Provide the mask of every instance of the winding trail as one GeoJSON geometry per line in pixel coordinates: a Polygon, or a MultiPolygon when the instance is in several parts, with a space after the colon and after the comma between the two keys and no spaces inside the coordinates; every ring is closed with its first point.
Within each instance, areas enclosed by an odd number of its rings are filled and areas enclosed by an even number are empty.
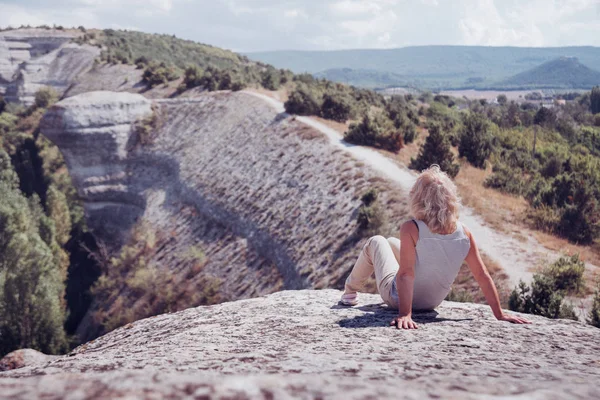
{"type": "MultiPolygon", "coordinates": [[[[487,226],[483,219],[470,208],[463,206],[461,212],[461,220],[470,230],[476,239],[479,248],[502,267],[508,276],[511,287],[518,284],[519,280],[530,281],[532,277],[531,269],[543,261],[558,258],[560,254],[546,249],[536,240],[530,236],[518,239],[511,236],[497,231],[487,226]]],[[[350,144],[344,141],[339,133],[333,129],[309,117],[297,116],[296,119],[326,135],[332,146],[339,148],[349,153],[387,178],[399,184],[404,190],[409,191],[416,179],[416,174],[400,164],[369,148],[350,144]]],[[[285,113],[283,103],[266,95],[249,91],[243,91],[247,94],[258,97],[268,102],[280,113],[285,113]]]]}

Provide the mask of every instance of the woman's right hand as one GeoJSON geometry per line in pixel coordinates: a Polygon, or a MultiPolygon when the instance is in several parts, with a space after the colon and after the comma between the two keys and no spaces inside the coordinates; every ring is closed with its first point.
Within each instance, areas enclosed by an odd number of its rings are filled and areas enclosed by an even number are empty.
{"type": "Polygon", "coordinates": [[[399,316],[395,318],[395,319],[391,321],[390,326],[396,326],[398,330],[399,329],[418,329],[418,328],[417,324],[413,321],[411,316],[409,315],[407,316],[399,316]]]}

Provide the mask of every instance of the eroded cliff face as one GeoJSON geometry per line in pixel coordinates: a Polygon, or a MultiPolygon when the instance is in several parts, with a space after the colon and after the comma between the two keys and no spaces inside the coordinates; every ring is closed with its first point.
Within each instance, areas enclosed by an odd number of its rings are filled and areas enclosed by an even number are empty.
{"type": "Polygon", "coordinates": [[[486,305],[444,302],[435,312],[419,313],[413,316],[419,326],[419,330],[401,331],[388,325],[397,312],[380,304],[380,296],[362,294],[358,307],[349,308],[336,305],[341,293],[336,290],[279,292],[266,297],[195,308],[138,321],[116,330],[57,359],[36,361],[24,368],[0,373],[0,394],[15,399],[37,398],[62,398],[75,393],[80,397],[113,398],[117,397],[150,398],[182,397],[223,399],[316,398],[354,399],[375,398],[459,398],[596,399],[598,394],[600,341],[599,329],[578,322],[531,316],[532,325],[514,325],[496,320],[486,305]]]}
{"type": "Polygon", "coordinates": [[[20,29],[0,32],[0,94],[4,95],[8,101],[19,102],[28,105],[33,104],[35,92],[45,86],[51,86],[61,95],[66,91],[79,75],[87,71],[93,66],[94,60],[100,53],[100,48],[87,45],[78,45],[69,42],[78,34],[56,30],[31,29],[20,29]]]}
{"type": "Polygon", "coordinates": [[[91,92],[69,98],[54,105],[43,118],[40,131],[59,146],[64,155],[75,185],[84,203],[88,225],[100,240],[116,248],[126,240],[133,225],[142,218],[163,237],[152,259],[160,266],[180,274],[188,274],[192,265],[181,256],[197,245],[206,253],[207,263],[200,273],[220,277],[222,297],[229,299],[252,297],[283,289],[295,289],[336,285],[345,277],[359,252],[362,236],[358,234],[356,218],[362,194],[369,188],[379,186],[381,207],[390,210],[390,227],[397,227],[405,214],[404,192],[388,183],[339,150],[334,150],[319,133],[283,114],[279,115],[265,101],[245,93],[219,93],[205,94],[193,99],[165,99],[152,102],[136,93],[91,92]],[[155,115],[155,128],[143,139],[136,132],[136,123],[150,115],[155,115]]]}

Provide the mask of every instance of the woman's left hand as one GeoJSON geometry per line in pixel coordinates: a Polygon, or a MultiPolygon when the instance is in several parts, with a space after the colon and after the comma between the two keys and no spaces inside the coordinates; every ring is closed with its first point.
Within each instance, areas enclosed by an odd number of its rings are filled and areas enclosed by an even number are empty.
{"type": "Polygon", "coordinates": [[[521,317],[504,314],[497,320],[505,321],[516,324],[531,324],[531,322],[521,317]]]}

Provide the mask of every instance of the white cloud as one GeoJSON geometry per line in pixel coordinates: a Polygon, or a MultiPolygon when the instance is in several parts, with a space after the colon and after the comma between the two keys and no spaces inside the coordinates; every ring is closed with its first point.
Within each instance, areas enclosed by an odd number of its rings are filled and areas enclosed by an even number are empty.
{"type": "Polygon", "coordinates": [[[112,27],[137,27],[142,31],[168,33],[222,47],[240,50],[374,48],[415,45],[445,44],[531,46],[600,45],[600,0],[327,0],[65,0],[50,3],[42,0],[0,0],[0,25],[42,24],[107,28],[112,27]]]}

